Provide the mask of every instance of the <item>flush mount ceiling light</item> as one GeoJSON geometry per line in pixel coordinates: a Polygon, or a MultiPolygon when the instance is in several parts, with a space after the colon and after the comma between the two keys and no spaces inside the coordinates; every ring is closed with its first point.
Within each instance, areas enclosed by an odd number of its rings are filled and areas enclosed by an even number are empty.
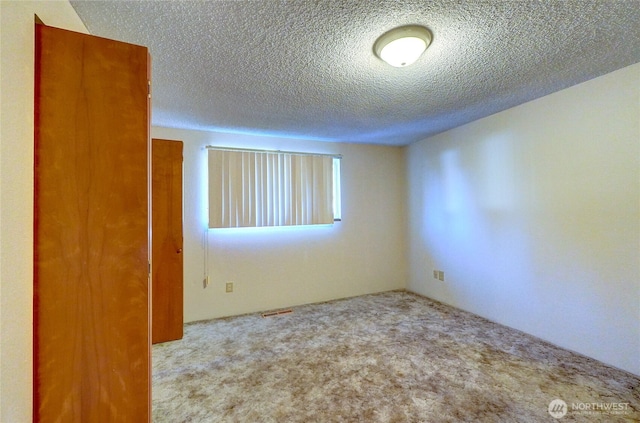
{"type": "Polygon", "coordinates": [[[409,25],[395,28],[387,32],[378,38],[374,45],[374,52],[378,57],[392,66],[397,67],[404,67],[413,63],[419,58],[429,45],[432,39],[432,34],[428,29],[422,26],[414,25],[409,25]]]}

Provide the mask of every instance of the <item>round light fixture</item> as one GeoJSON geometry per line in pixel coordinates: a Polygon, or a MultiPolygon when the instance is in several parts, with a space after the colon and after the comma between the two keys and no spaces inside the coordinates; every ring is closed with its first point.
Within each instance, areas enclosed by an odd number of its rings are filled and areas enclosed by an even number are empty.
{"type": "Polygon", "coordinates": [[[374,45],[374,52],[378,57],[392,66],[397,67],[404,67],[413,63],[419,58],[429,45],[432,39],[432,34],[428,29],[422,26],[414,25],[408,25],[395,28],[387,32],[378,38],[374,45]]]}

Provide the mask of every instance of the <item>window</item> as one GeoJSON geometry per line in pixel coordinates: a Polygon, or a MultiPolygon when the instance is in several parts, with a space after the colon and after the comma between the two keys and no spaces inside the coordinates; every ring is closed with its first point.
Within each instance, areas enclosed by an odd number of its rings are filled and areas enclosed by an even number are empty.
{"type": "Polygon", "coordinates": [[[209,228],[280,226],[297,225],[328,224],[340,219],[340,158],[336,156],[274,151],[261,151],[217,148],[213,147],[209,149],[209,228]]]}
{"type": "Polygon", "coordinates": [[[339,221],[342,219],[341,212],[341,157],[333,157],[333,198],[332,196],[333,203],[333,215],[335,221],[339,221]]]}

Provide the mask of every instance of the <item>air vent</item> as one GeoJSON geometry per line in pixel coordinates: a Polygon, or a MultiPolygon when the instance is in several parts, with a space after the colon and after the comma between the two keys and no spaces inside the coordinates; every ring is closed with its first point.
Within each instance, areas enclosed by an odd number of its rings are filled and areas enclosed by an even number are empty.
{"type": "Polygon", "coordinates": [[[281,310],[275,311],[262,313],[261,316],[264,318],[278,316],[292,313],[294,311],[291,309],[283,309],[285,310],[281,310]]]}

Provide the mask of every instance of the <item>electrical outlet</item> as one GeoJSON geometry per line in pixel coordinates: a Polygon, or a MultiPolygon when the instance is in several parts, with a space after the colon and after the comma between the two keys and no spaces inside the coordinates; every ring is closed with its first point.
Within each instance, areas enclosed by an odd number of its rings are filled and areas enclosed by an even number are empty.
{"type": "Polygon", "coordinates": [[[203,288],[207,288],[209,284],[209,278],[207,275],[203,280],[203,288]]]}
{"type": "Polygon", "coordinates": [[[445,280],[444,271],[438,271],[438,278],[440,281],[444,281],[445,280]]]}
{"type": "Polygon", "coordinates": [[[226,293],[232,293],[233,291],[233,282],[227,282],[226,285],[226,293]]]}
{"type": "Polygon", "coordinates": [[[433,270],[433,278],[437,279],[438,277],[438,272],[437,270],[433,270]]]}

